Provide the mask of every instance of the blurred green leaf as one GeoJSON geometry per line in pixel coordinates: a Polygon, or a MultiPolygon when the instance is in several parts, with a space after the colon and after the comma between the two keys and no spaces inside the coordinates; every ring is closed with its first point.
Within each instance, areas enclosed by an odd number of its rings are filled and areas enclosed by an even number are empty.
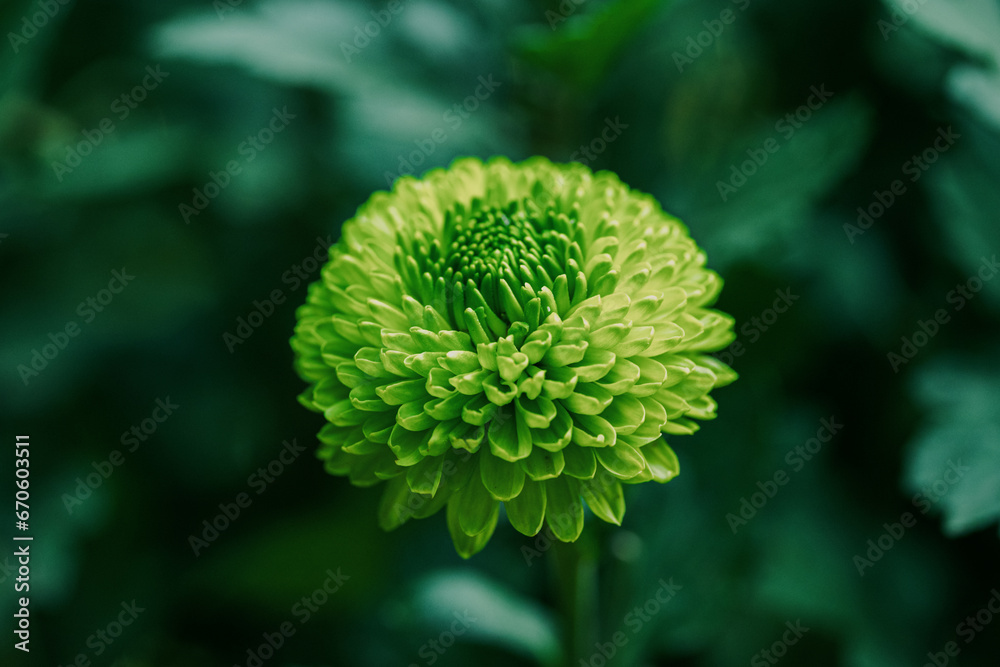
{"type": "Polygon", "coordinates": [[[991,58],[995,64],[1000,65],[1000,7],[993,0],[938,0],[918,2],[907,0],[885,0],[886,4],[900,16],[912,19],[919,28],[937,40],[949,46],[965,51],[970,55],[991,58]]]}
{"type": "Polygon", "coordinates": [[[340,41],[353,39],[351,27],[371,20],[359,5],[345,2],[315,2],[307,0],[265,1],[251,7],[247,6],[220,18],[214,10],[182,15],[158,27],[151,40],[154,52],[161,57],[191,59],[202,62],[236,66],[247,70],[253,75],[286,83],[317,86],[329,90],[347,90],[360,82],[359,74],[370,70],[363,62],[348,63],[338,45],[340,41]]]}
{"type": "Polygon", "coordinates": [[[655,13],[666,10],[672,3],[661,0],[616,0],[591,13],[579,8],[581,3],[565,0],[555,9],[546,10],[543,17],[548,24],[548,29],[538,26],[524,33],[519,42],[520,54],[529,62],[556,73],[564,80],[571,83],[583,92],[590,89],[605,77],[615,58],[650,20],[655,13]],[[572,8],[572,13],[564,12],[565,7],[572,8]]]}
{"type": "MultiPolygon", "coordinates": [[[[996,223],[996,211],[1000,209],[1000,190],[996,187],[1000,174],[1000,161],[990,149],[1000,148],[1000,142],[995,137],[985,136],[976,127],[960,128],[967,144],[958,148],[955,153],[947,154],[927,173],[928,185],[935,210],[937,226],[945,241],[944,249],[966,277],[975,277],[1000,249],[1000,227],[996,223]]],[[[991,276],[981,291],[973,297],[1000,308],[1000,284],[993,284],[991,276]]]]}
{"type": "Polygon", "coordinates": [[[939,507],[945,518],[945,531],[953,536],[979,529],[1000,519],[1000,428],[996,420],[996,409],[1000,402],[1000,375],[995,371],[996,365],[977,364],[969,361],[942,360],[921,370],[914,383],[916,396],[929,410],[929,418],[913,441],[904,478],[907,488],[923,497],[930,506],[939,507]]]}
{"type": "Polygon", "coordinates": [[[468,627],[469,636],[483,642],[505,647],[517,653],[533,657],[543,664],[552,664],[559,660],[560,648],[556,627],[549,614],[534,602],[512,593],[479,573],[471,571],[446,571],[428,575],[416,583],[412,603],[430,629],[443,628],[455,621],[455,614],[476,618],[468,627]]]}
{"type": "Polygon", "coordinates": [[[706,179],[696,183],[686,182],[687,192],[677,192],[677,199],[695,199],[688,204],[697,208],[706,244],[713,249],[713,264],[723,267],[740,258],[759,257],[764,253],[795,247],[812,222],[816,204],[859,160],[871,135],[871,109],[858,95],[835,98],[796,128],[784,121],[784,115],[751,133],[739,136],[730,143],[731,151],[723,163],[717,165],[713,180],[706,179]],[[775,153],[768,152],[763,147],[768,139],[780,146],[775,153]],[[747,151],[766,158],[760,165],[753,161],[747,151]]]}

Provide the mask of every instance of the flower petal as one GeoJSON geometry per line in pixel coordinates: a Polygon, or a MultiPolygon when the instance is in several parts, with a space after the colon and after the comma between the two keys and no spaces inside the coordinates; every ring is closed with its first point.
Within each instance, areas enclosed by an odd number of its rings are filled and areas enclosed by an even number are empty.
{"type": "Polygon", "coordinates": [[[437,360],[440,366],[457,375],[473,372],[481,369],[479,358],[476,353],[462,350],[454,350],[448,352],[437,360]]]}
{"type": "Polygon", "coordinates": [[[509,404],[518,394],[518,388],[507,381],[502,379],[498,373],[493,372],[486,378],[482,384],[482,390],[489,401],[495,405],[502,406],[509,404]]]}
{"type": "Polygon", "coordinates": [[[504,503],[507,515],[512,526],[524,535],[532,536],[538,533],[542,527],[546,510],[546,496],[544,483],[525,480],[524,486],[520,494],[504,503]]]}
{"type": "Polygon", "coordinates": [[[407,467],[416,464],[425,457],[420,451],[420,447],[425,444],[430,437],[430,433],[416,433],[408,430],[397,424],[392,430],[388,443],[389,447],[396,456],[398,465],[407,467]]]}
{"type": "Polygon", "coordinates": [[[601,413],[612,401],[614,397],[597,383],[580,383],[571,395],[562,401],[563,405],[569,410],[574,413],[588,415],[596,415],[601,413]]]}
{"type": "Polygon", "coordinates": [[[535,400],[530,400],[525,397],[518,397],[516,400],[516,410],[519,418],[524,420],[529,427],[535,429],[543,429],[548,427],[557,414],[556,405],[550,400],[544,397],[539,397],[535,400]]]}
{"type": "Polygon", "coordinates": [[[409,508],[408,502],[413,495],[407,485],[405,477],[401,476],[389,481],[381,497],[377,515],[379,526],[387,532],[400,526],[412,517],[412,512],[409,508]]]}
{"type": "Polygon", "coordinates": [[[645,460],[640,452],[620,440],[614,446],[600,448],[596,450],[597,459],[606,470],[619,479],[629,479],[641,473],[646,466],[645,460]]]}
{"type": "Polygon", "coordinates": [[[580,479],[588,479],[593,478],[596,472],[596,457],[593,448],[589,448],[577,446],[569,446],[562,450],[565,463],[564,474],[580,479]]]}
{"type": "Polygon", "coordinates": [[[473,474],[456,495],[454,502],[458,502],[458,511],[459,525],[463,533],[469,536],[475,536],[496,523],[498,512],[499,502],[492,497],[484,485],[481,474],[473,474]]]}
{"type": "Polygon", "coordinates": [[[595,382],[605,377],[615,364],[616,356],[613,352],[607,349],[601,349],[591,346],[580,361],[569,367],[577,374],[580,383],[586,383],[595,382]]]}
{"type": "Polygon", "coordinates": [[[502,419],[498,417],[489,422],[487,429],[487,434],[492,454],[506,461],[513,462],[527,457],[531,451],[531,436],[526,426],[520,427],[516,416],[511,414],[504,414],[502,419]]]}
{"type": "Polygon", "coordinates": [[[625,512],[625,503],[621,483],[616,480],[608,479],[603,475],[598,475],[594,479],[579,483],[581,494],[595,515],[605,521],[616,525],[620,525],[625,512]]]}
{"type": "Polygon", "coordinates": [[[607,420],[615,429],[618,434],[626,435],[634,432],[644,423],[646,416],[642,401],[629,393],[616,397],[606,409],[601,413],[601,417],[607,420]]]}
{"type": "Polygon", "coordinates": [[[413,492],[433,496],[437,491],[442,478],[444,460],[444,456],[432,456],[424,459],[406,470],[406,480],[409,487],[413,492]]]}
{"type": "Polygon", "coordinates": [[[461,502],[457,493],[447,504],[447,523],[456,551],[461,557],[466,559],[482,550],[491,538],[496,526],[499,509],[499,502],[497,508],[492,517],[492,522],[488,521],[484,530],[476,535],[469,536],[462,530],[460,524],[461,502]]]}
{"type": "Polygon", "coordinates": [[[614,446],[617,436],[613,426],[606,420],[598,416],[578,414],[573,416],[574,423],[572,437],[573,442],[583,447],[601,447],[614,446]]]}
{"type": "Polygon", "coordinates": [[[675,453],[665,441],[661,440],[642,447],[642,452],[652,473],[652,477],[655,481],[663,483],[669,481],[679,474],[679,463],[675,453]]]}
{"type": "Polygon", "coordinates": [[[532,480],[541,481],[558,477],[564,469],[564,459],[561,451],[550,452],[540,448],[533,448],[530,455],[519,462],[524,471],[532,480]]]}
{"type": "Polygon", "coordinates": [[[411,431],[424,431],[434,427],[438,422],[425,411],[425,405],[431,402],[423,398],[403,404],[396,413],[396,420],[398,424],[411,431]]]}
{"type": "MultiPolygon", "coordinates": [[[[598,380],[598,384],[605,388],[615,397],[628,392],[638,395],[642,395],[632,389],[640,377],[639,367],[627,359],[621,358],[615,358],[615,364],[605,376],[598,380]]],[[[655,393],[660,385],[655,385],[650,393],[655,393]]],[[[644,357],[636,357],[640,359],[644,357]]]]}
{"type": "Polygon", "coordinates": [[[572,395],[580,378],[570,368],[546,368],[542,390],[543,395],[552,400],[567,398],[572,395]]]}
{"type": "Polygon", "coordinates": [[[579,481],[571,478],[559,477],[544,482],[547,503],[546,510],[546,522],[555,537],[564,542],[572,542],[576,540],[582,531],[584,523],[584,512],[579,490],[579,481]]]}
{"type": "Polygon", "coordinates": [[[464,421],[470,424],[477,425],[484,425],[492,419],[499,409],[498,406],[492,403],[484,396],[480,395],[470,399],[466,399],[467,402],[462,409],[461,416],[464,421]]]}
{"type": "Polygon", "coordinates": [[[388,405],[395,406],[422,398],[427,398],[427,393],[425,387],[426,382],[422,378],[418,378],[380,386],[376,388],[376,394],[388,405]]]}
{"type": "Polygon", "coordinates": [[[511,463],[485,452],[480,455],[480,470],[483,484],[492,497],[501,501],[507,501],[516,496],[522,491],[525,480],[525,475],[524,471],[519,463],[511,463]]]}

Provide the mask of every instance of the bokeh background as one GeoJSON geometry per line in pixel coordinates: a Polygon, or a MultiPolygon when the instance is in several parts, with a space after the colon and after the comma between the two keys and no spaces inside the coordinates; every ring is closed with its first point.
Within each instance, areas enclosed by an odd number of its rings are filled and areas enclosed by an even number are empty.
{"type": "Polygon", "coordinates": [[[296,309],[339,227],[373,191],[463,155],[545,156],[611,170],[685,220],[726,284],[718,306],[736,317],[738,340],[722,354],[742,379],[717,393],[721,417],[692,436],[672,439],[683,473],[671,484],[631,487],[621,529],[588,519],[584,545],[599,595],[588,664],[877,666],[998,664],[1000,563],[997,521],[1000,510],[1000,277],[1000,4],[991,0],[482,1],[224,0],[193,2],[34,0],[2,3],[0,115],[0,409],[3,415],[3,488],[13,501],[13,435],[31,436],[31,655],[12,650],[13,545],[2,550],[3,664],[155,666],[560,664],[556,552],[502,524],[488,549],[467,562],[455,556],[442,515],[382,535],[374,519],[380,489],[358,489],[325,474],[312,453],[322,418],[301,408],[288,344],[296,309]],[[670,579],[680,587],[667,604],[649,602],[670,579]]]}

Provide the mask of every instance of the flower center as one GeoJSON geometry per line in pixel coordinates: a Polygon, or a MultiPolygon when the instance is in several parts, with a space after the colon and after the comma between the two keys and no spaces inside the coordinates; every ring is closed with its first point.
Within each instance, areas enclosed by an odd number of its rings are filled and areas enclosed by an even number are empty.
{"type": "MultiPolygon", "coordinates": [[[[394,261],[408,293],[421,303],[429,305],[452,327],[465,331],[467,309],[488,311],[494,330],[529,315],[524,309],[542,288],[558,289],[554,282],[568,271],[568,262],[577,267],[582,260],[578,246],[571,239],[575,232],[575,210],[568,214],[557,210],[551,203],[541,204],[530,198],[489,205],[476,196],[467,204],[458,204],[444,213],[435,231],[419,230],[407,239],[405,232],[398,233],[394,261]]],[[[534,309],[530,327],[538,327],[544,309],[534,309]]],[[[563,284],[571,291],[574,282],[563,279],[563,284]]]]}
{"type": "Polygon", "coordinates": [[[454,214],[448,227],[449,236],[443,266],[453,271],[454,279],[458,281],[472,280],[477,284],[481,284],[485,276],[491,275],[495,278],[503,277],[506,269],[516,272],[519,265],[537,266],[543,253],[536,237],[537,232],[533,223],[521,202],[511,202],[506,208],[492,207],[454,214]]]}

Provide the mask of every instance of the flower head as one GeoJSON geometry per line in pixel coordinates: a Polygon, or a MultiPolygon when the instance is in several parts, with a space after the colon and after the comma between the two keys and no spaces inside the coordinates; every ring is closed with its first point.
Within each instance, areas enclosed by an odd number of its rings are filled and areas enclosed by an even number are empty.
{"type": "Polygon", "coordinates": [[[630,190],[614,174],[535,158],[516,164],[499,157],[486,162],[466,158],[418,178],[402,177],[391,192],[376,192],[345,225],[319,280],[311,285],[292,339],[297,371],[310,385],[299,400],[326,417],[319,453],[328,471],[362,487],[387,482],[378,519],[387,530],[447,507],[447,522],[458,553],[467,557],[483,548],[494,532],[502,503],[514,529],[531,536],[547,525],[558,540],[575,541],[584,524],[583,500],[599,518],[619,525],[626,510],[621,483],[666,482],[678,473],[678,460],[661,435],[690,434],[716,413],[710,390],[736,379],[735,373],[709,354],[732,341],[732,318],[710,308],[723,284],[718,275],[704,267],[705,257],[680,221],[664,213],[651,196],[630,190]]]}

